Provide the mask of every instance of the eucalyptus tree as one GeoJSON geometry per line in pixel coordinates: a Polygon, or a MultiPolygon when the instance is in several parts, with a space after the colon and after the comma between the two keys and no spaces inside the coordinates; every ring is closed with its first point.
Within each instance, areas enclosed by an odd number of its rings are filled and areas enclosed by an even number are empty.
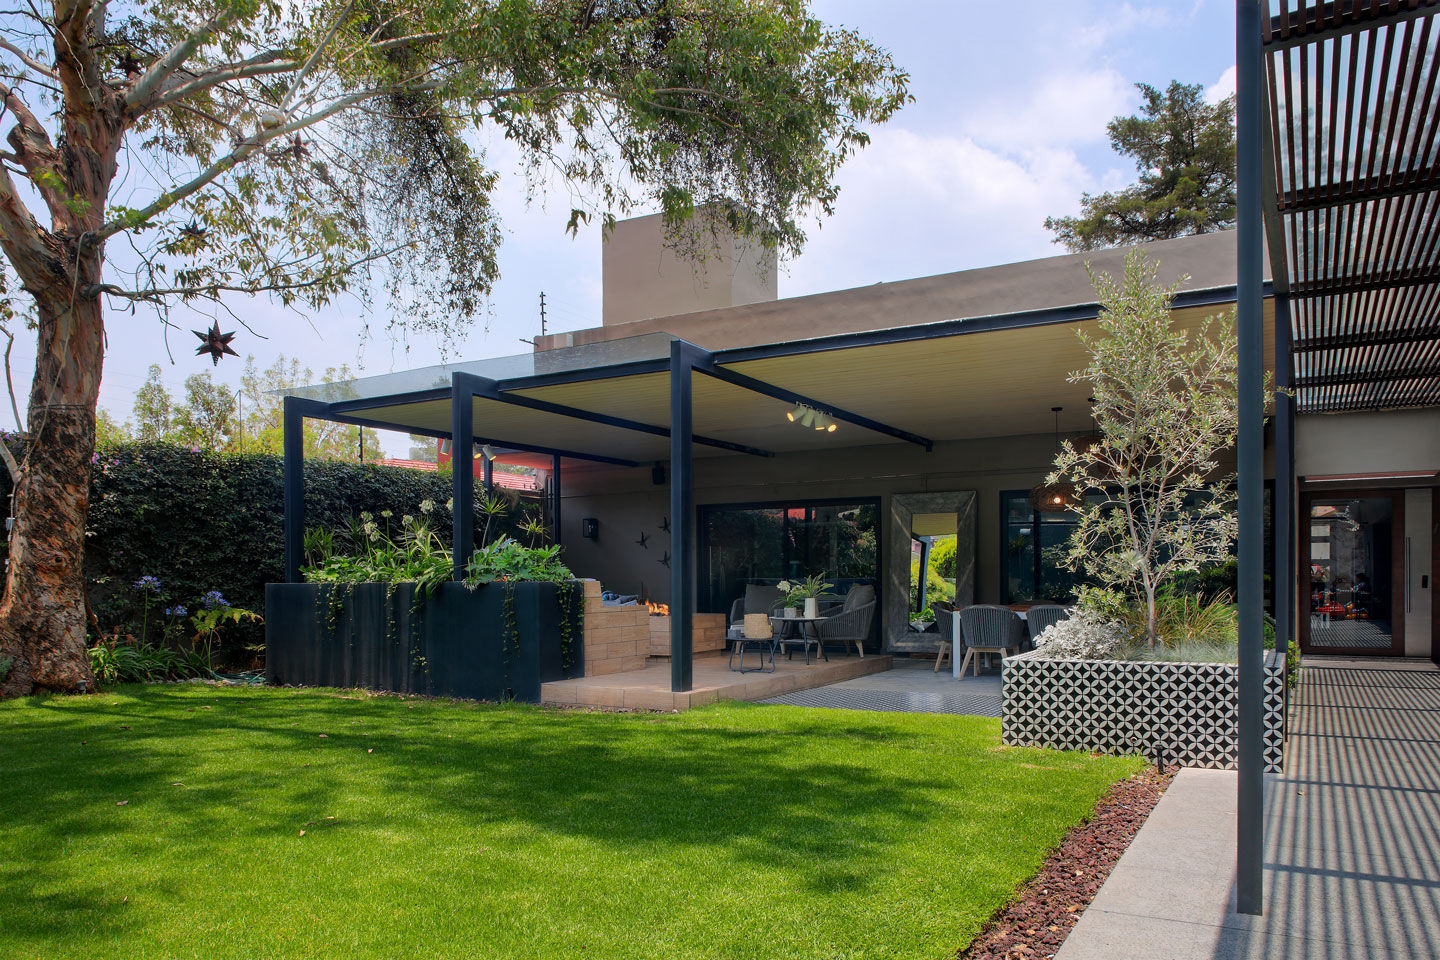
{"type": "Polygon", "coordinates": [[[0,629],[1,692],[75,688],[87,681],[81,569],[87,484],[106,336],[134,335],[137,307],[165,311],[185,301],[264,293],[287,305],[315,308],[346,291],[389,300],[393,325],[446,338],[471,321],[495,278],[500,229],[493,201],[500,180],[479,148],[475,128],[489,128],[517,146],[535,174],[556,170],[575,199],[567,225],[657,206],[673,226],[705,203],[730,227],[793,254],[803,241],[802,221],[833,210],[838,165],[907,99],[906,78],[886,53],[853,32],[823,26],[800,0],[76,0],[35,0],[0,13],[0,96],[7,133],[0,159],[0,245],[34,306],[37,344],[0,629]]]}
{"type": "Polygon", "coordinates": [[[1086,368],[1069,375],[1070,383],[1085,383],[1093,395],[1092,411],[1100,436],[1078,447],[1065,440],[1046,483],[1072,485],[1070,507],[1077,520],[1068,545],[1067,565],[1128,593],[1144,611],[1148,644],[1157,642],[1156,600],[1164,586],[1178,573],[1220,563],[1229,558],[1237,530],[1232,475],[1222,471],[1221,456],[1235,444],[1238,427],[1237,354],[1232,312],[1205,319],[1191,332],[1174,327],[1170,306],[1179,284],[1167,285],[1158,281],[1157,264],[1136,250],[1127,255],[1123,277],[1092,274],[1100,307],[1098,335],[1081,330],[1079,335],[1092,360],[1086,368]]]}

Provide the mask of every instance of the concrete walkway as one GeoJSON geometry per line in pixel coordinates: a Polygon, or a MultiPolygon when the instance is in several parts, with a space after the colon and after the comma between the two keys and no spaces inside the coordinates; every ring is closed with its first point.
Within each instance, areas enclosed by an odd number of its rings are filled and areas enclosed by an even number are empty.
{"type": "Polygon", "coordinates": [[[1265,917],[1240,916],[1234,912],[1235,774],[1187,769],[1178,776],[1058,953],[1058,960],[1289,958],[1405,960],[1440,957],[1440,672],[1429,661],[1306,661],[1292,716],[1286,776],[1266,779],[1265,917]]]}
{"type": "Polygon", "coordinates": [[[972,675],[956,680],[947,666],[935,673],[933,660],[896,657],[891,670],[774,697],[764,703],[862,710],[939,713],[1000,717],[1002,704],[1000,675],[997,668],[978,677],[972,675]]]}

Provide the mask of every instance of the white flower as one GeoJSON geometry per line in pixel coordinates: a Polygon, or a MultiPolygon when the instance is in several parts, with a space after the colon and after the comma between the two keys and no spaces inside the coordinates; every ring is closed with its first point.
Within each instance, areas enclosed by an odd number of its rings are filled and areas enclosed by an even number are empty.
{"type": "Polygon", "coordinates": [[[428,498],[421,501],[418,508],[424,513],[429,514],[435,509],[435,502],[431,499],[428,498]]]}
{"type": "Polygon", "coordinates": [[[793,589],[792,585],[789,581],[783,580],[776,584],[777,589],[787,592],[793,589]]]}

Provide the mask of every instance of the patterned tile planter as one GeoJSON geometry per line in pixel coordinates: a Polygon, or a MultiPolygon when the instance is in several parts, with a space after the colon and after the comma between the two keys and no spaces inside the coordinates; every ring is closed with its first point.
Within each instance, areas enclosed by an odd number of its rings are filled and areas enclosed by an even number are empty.
{"type": "MultiPolygon", "coordinates": [[[[1084,750],[1114,754],[1140,753],[1152,757],[1162,751],[1166,762],[1193,767],[1234,769],[1236,763],[1237,667],[1232,664],[1041,659],[1033,652],[1005,659],[1002,670],[1002,739],[1005,744],[1084,750]]],[[[1286,695],[1283,652],[1267,652],[1264,674],[1264,770],[1276,773],[1283,771],[1286,730],[1286,695]]]]}

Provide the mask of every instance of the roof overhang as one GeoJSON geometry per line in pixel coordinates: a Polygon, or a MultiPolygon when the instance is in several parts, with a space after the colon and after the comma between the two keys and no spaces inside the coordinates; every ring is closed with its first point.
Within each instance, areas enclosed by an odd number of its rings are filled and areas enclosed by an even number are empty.
{"type": "MultiPolygon", "coordinates": [[[[1087,385],[1068,381],[1089,360],[1076,333],[1096,330],[1097,305],[1083,305],[991,317],[972,318],[715,351],[693,380],[693,431],[711,442],[694,446],[695,457],[801,453],[883,444],[919,444],[1051,432],[1054,406],[1063,407],[1061,430],[1084,430],[1090,425],[1087,385]],[[801,397],[842,420],[836,432],[808,429],[785,419],[794,402],[781,397],[801,397]],[[759,392],[746,382],[755,380],[778,390],[759,392]]],[[[604,343],[604,355],[588,353],[589,347],[540,352],[532,356],[441,366],[295,391],[300,396],[322,403],[333,418],[429,435],[448,436],[452,424],[451,383],[454,373],[466,374],[487,385],[489,395],[471,399],[475,439],[523,451],[618,464],[645,464],[669,459],[669,336],[651,335],[604,343]]],[[[1234,302],[1234,287],[1181,292],[1172,315],[1178,328],[1192,330],[1234,302]]],[[[1266,322],[1274,322],[1267,300],[1266,322]]]]}

